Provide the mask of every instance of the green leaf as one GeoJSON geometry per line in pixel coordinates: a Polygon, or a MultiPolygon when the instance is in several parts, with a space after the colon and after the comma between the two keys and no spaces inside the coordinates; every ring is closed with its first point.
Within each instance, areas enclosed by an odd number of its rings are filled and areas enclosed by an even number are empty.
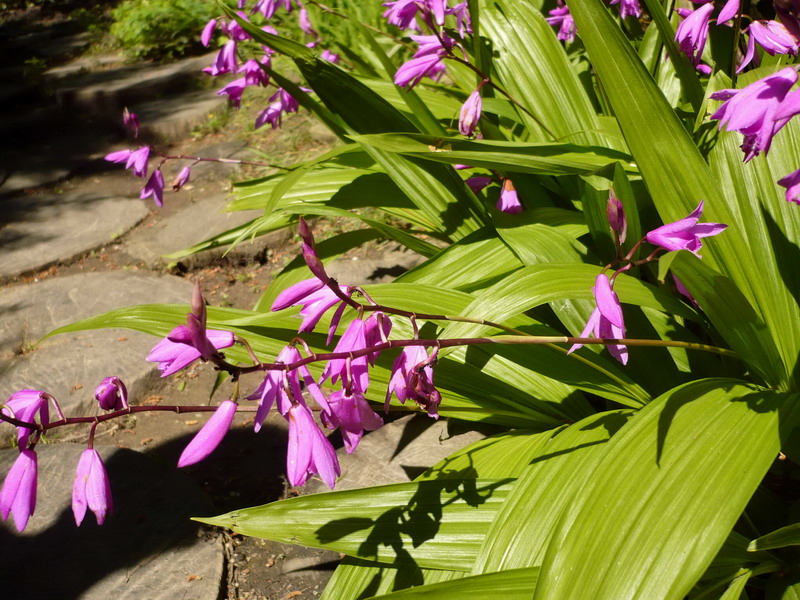
{"type": "Polygon", "coordinates": [[[634,173],[638,171],[630,156],[618,151],[598,146],[581,146],[563,143],[534,143],[491,140],[470,140],[453,137],[438,137],[421,134],[386,133],[380,134],[351,136],[355,141],[384,151],[439,163],[454,164],[467,164],[471,166],[509,172],[550,175],[588,174],[619,161],[627,171],[634,173]]]}
{"type": "Polygon", "coordinates": [[[374,600],[407,600],[417,599],[442,600],[462,600],[466,598],[473,600],[493,600],[501,596],[504,600],[529,600],[535,588],[538,575],[538,568],[523,568],[462,578],[451,581],[436,583],[379,596],[373,596],[374,600]]]}
{"type": "Polygon", "coordinates": [[[605,137],[597,132],[600,126],[594,109],[571,65],[561,43],[557,39],[552,29],[540,12],[527,3],[516,0],[485,0],[481,5],[481,25],[484,35],[492,42],[494,55],[492,64],[500,84],[556,136],[555,140],[539,127],[536,121],[520,110],[520,115],[534,139],[554,141],[571,140],[581,144],[607,145],[605,137]]]}
{"type": "Polygon", "coordinates": [[[672,269],[683,283],[691,290],[697,301],[727,343],[763,381],[767,382],[779,380],[782,375],[782,364],[768,330],[745,297],[731,280],[708,266],[702,261],[687,251],[677,253],[672,263],[672,269]]]}
{"type": "Polygon", "coordinates": [[[559,431],[541,448],[538,456],[531,460],[490,526],[473,568],[473,573],[484,573],[502,570],[541,565],[548,544],[558,525],[560,515],[577,499],[582,497],[582,489],[586,483],[586,475],[599,464],[609,440],[630,418],[632,411],[611,411],[594,415],[559,431]]]}
{"type": "Polygon", "coordinates": [[[238,533],[259,538],[332,550],[363,558],[391,564],[408,563],[431,568],[460,571],[467,571],[489,524],[511,488],[513,480],[481,479],[444,479],[407,483],[297,497],[261,506],[238,510],[215,517],[194,519],[204,523],[229,528],[238,533]]]}
{"type": "Polygon", "coordinates": [[[768,550],[778,548],[800,545],[800,523],[795,523],[769,533],[754,540],[748,546],[748,551],[768,550]]]}
{"type": "Polygon", "coordinates": [[[576,589],[589,598],[682,598],[691,590],[718,552],[778,452],[781,442],[780,421],[791,422],[791,415],[782,414],[797,405],[798,397],[767,392],[735,380],[712,379],[694,382],[671,390],[646,406],[611,438],[601,462],[589,471],[574,474],[587,479],[586,488],[561,517],[560,524],[547,549],[534,598],[573,598],[576,589]]]}

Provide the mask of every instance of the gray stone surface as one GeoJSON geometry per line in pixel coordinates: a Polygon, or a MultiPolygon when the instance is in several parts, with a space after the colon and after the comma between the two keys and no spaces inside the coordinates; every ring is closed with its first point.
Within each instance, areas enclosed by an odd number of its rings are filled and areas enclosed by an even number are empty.
{"type": "MultiPolygon", "coordinates": [[[[215,513],[210,502],[191,480],[183,474],[138,452],[110,447],[97,447],[104,460],[111,484],[114,510],[103,526],[97,526],[94,515],[88,510],[82,526],[76,527],[71,509],[71,493],[77,461],[85,446],[81,444],[56,444],[37,446],[39,473],[37,506],[25,532],[19,535],[11,522],[0,524],[0,578],[3,598],[18,600],[172,600],[182,598],[194,600],[218,600],[223,573],[223,554],[220,541],[199,529],[189,518],[215,513]]],[[[0,473],[5,474],[17,456],[17,450],[0,451],[0,473]]]]}
{"type": "MultiPolygon", "coordinates": [[[[171,261],[164,259],[162,255],[177,252],[218,234],[243,224],[261,215],[264,211],[223,212],[226,202],[226,194],[208,194],[189,190],[181,193],[192,194],[194,199],[193,204],[167,217],[153,227],[140,229],[131,233],[124,241],[124,249],[129,255],[150,265],[171,261]]],[[[245,242],[243,246],[248,246],[250,242],[245,242]]]]}
{"type": "MultiPolygon", "coordinates": [[[[484,437],[481,433],[473,431],[452,436],[447,433],[447,420],[443,419],[436,421],[424,415],[410,415],[396,420],[375,431],[364,436],[353,454],[348,455],[343,447],[337,451],[342,471],[341,479],[336,483],[336,490],[352,489],[410,481],[427,469],[457,450],[484,437]]],[[[327,487],[315,477],[305,488],[303,492],[312,493],[327,491],[327,487]]]]}
{"type": "Polygon", "coordinates": [[[379,283],[388,283],[401,274],[424,261],[424,257],[403,247],[399,247],[392,249],[388,248],[381,252],[379,256],[375,258],[359,256],[345,257],[334,261],[326,267],[328,274],[343,284],[352,285],[363,285],[379,283]]]}
{"type": "Polygon", "coordinates": [[[193,80],[199,79],[203,76],[202,69],[212,63],[215,53],[208,54],[158,66],[148,65],[125,66],[91,73],[86,75],[69,79],[55,92],[55,98],[59,105],[67,107],[83,107],[94,112],[115,111],[126,105],[148,100],[160,94],[164,94],[184,89],[193,80]]]}
{"type": "Polygon", "coordinates": [[[45,169],[33,170],[23,170],[4,175],[0,180],[0,193],[5,194],[18,192],[23,190],[41,186],[56,182],[65,179],[69,174],[71,170],[61,167],[50,167],[45,169]]]}
{"type": "Polygon", "coordinates": [[[89,273],[45,280],[39,283],[12,287],[0,291],[0,397],[5,398],[15,391],[26,388],[41,389],[56,397],[67,414],[88,414],[97,409],[92,393],[103,378],[113,375],[121,377],[134,397],[142,393],[149,379],[159,375],[154,365],[144,360],[157,341],[155,337],[130,330],[109,329],[63,334],[50,338],[34,349],[33,344],[50,331],[58,327],[117,308],[144,303],[189,303],[192,289],[190,282],[176,277],[119,272],[89,273]]]}
{"type": "Polygon", "coordinates": [[[146,203],[136,199],[109,198],[94,194],[78,193],[77,194],[14,196],[0,199],[0,277],[8,277],[47,266],[54,263],[66,260],[110,241],[136,225],[149,212],[146,203]]]}
{"type": "Polygon", "coordinates": [[[215,90],[207,89],[186,92],[167,98],[162,98],[144,103],[132,105],[129,109],[139,115],[142,135],[151,138],[171,140],[179,139],[188,135],[194,127],[206,122],[210,117],[226,108],[227,100],[217,94],[215,90]]]}

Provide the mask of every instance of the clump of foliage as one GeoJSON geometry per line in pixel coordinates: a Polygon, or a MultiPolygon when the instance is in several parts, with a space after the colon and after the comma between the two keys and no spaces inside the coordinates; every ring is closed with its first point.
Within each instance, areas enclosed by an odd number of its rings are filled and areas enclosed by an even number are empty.
{"type": "Polygon", "coordinates": [[[112,14],[114,20],[110,30],[111,34],[120,44],[125,52],[132,57],[159,60],[167,60],[185,55],[202,49],[198,33],[206,22],[217,14],[218,8],[215,4],[198,0],[126,0],[114,9],[112,14]]]}

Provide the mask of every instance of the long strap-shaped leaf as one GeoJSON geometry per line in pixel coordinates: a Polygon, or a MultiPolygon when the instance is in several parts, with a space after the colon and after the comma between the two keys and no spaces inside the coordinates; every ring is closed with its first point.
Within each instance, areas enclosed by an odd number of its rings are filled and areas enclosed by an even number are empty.
{"type": "Polygon", "coordinates": [[[574,598],[577,589],[583,597],[603,600],[683,598],[692,588],[718,552],[780,449],[781,427],[791,424],[799,396],[763,391],[736,380],[713,379],[694,382],[672,390],[647,405],[612,438],[601,462],[591,471],[574,474],[587,479],[587,485],[570,509],[562,514],[560,526],[548,547],[534,598],[552,600],[574,598]]]}
{"type": "Polygon", "coordinates": [[[373,597],[373,600],[462,600],[466,598],[473,600],[492,600],[499,598],[506,600],[528,600],[535,589],[539,568],[521,568],[469,577],[412,588],[393,593],[373,597]]]}

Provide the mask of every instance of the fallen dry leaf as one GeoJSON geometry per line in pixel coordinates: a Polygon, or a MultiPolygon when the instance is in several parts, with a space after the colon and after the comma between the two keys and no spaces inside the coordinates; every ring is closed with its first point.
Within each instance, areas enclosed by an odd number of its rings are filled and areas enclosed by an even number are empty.
{"type": "Polygon", "coordinates": [[[118,338],[117,339],[118,342],[123,342],[128,341],[129,338],[125,336],[122,336],[118,338]]]}
{"type": "Polygon", "coordinates": [[[84,387],[83,384],[77,383],[79,384],[75,384],[72,386],[72,390],[75,391],[82,389],[84,387]]]}
{"type": "Polygon", "coordinates": [[[189,582],[202,579],[202,576],[194,574],[193,575],[189,575],[187,578],[187,582],[189,582]]]}
{"type": "Polygon", "coordinates": [[[150,437],[149,437],[141,440],[141,445],[146,445],[154,440],[154,438],[150,437]]]}
{"type": "Polygon", "coordinates": [[[193,420],[189,420],[185,421],[185,424],[188,425],[195,425],[199,423],[199,420],[195,419],[191,419],[193,420]]]}
{"type": "Polygon", "coordinates": [[[159,404],[163,398],[162,396],[155,395],[151,395],[142,402],[142,405],[150,406],[159,404]]]}
{"type": "Polygon", "coordinates": [[[288,600],[292,600],[290,599],[295,598],[302,595],[304,593],[301,591],[293,591],[288,594],[287,593],[286,599],[288,600]]]}

